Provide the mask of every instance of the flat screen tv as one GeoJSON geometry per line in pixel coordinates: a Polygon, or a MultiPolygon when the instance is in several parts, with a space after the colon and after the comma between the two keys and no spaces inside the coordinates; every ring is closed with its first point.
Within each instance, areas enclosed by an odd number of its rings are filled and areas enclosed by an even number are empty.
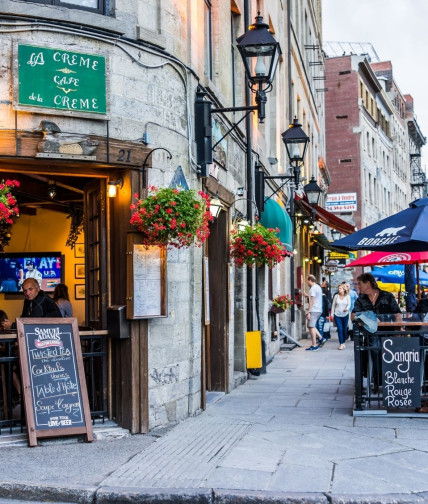
{"type": "Polygon", "coordinates": [[[22,292],[22,283],[27,278],[35,278],[45,292],[53,292],[57,284],[62,282],[64,277],[64,256],[59,252],[29,252],[25,253],[8,253],[0,254],[0,293],[13,293],[22,292]]]}

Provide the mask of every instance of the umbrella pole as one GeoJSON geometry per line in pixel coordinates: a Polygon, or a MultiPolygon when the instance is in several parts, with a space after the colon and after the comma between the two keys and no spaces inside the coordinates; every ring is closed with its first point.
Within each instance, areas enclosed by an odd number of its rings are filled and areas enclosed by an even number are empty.
{"type": "Polygon", "coordinates": [[[417,285],[418,295],[417,293],[418,299],[419,302],[421,298],[420,282],[419,275],[419,270],[418,263],[416,263],[416,269],[417,285]]]}

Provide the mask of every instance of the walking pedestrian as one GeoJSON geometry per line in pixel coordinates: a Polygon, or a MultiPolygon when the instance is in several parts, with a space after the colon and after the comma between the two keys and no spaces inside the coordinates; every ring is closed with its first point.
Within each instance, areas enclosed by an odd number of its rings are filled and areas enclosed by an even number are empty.
{"type": "Polygon", "coordinates": [[[313,275],[308,275],[307,280],[308,286],[310,287],[309,294],[309,307],[306,316],[309,333],[311,337],[311,346],[305,349],[308,351],[316,351],[325,344],[326,340],[319,332],[316,327],[317,322],[322,313],[323,306],[322,305],[322,290],[320,285],[316,281],[316,277],[313,275]]]}
{"type": "Polygon", "coordinates": [[[339,350],[343,350],[345,347],[345,341],[347,337],[351,300],[346,287],[346,284],[343,283],[338,286],[338,293],[334,296],[332,306],[332,314],[337,327],[338,332],[339,344],[339,350]]]}
{"type": "Polygon", "coordinates": [[[358,297],[358,293],[349,283],[345,283],[346,287],[348,291],[349,297],[350,295],[351,304],[349,312],[348,332],[348,336],[353,340],[353,322],[351,316],[354,306],[355,302],[358,297]]]}

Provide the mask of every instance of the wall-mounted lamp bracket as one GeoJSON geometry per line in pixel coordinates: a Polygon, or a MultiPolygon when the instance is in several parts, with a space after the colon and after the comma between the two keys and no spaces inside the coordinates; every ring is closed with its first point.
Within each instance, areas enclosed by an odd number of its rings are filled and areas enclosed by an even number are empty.
{"type": "Polygon", "coordinates": [[[172,159],[172,155],[168,149],[161,147],[157,147],[148,152],[144,160],[141,168],[142,176],[142,186],[144,190],[147,186],[147,170],[146,172],[147,166],[147,161],[150,156],[154,152],[158,150],[162,150],[166,151],[168,155],[168,159],[170,160],[172,159]]]}

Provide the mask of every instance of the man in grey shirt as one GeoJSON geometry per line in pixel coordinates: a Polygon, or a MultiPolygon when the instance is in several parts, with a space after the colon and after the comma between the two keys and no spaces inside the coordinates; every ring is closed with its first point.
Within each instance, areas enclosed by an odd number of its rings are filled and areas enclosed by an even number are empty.
{"type": "Polygon", "coordinates": [[[308,286],[310,287],[309,294],[309,307],[307,315],[306,313],[307,324],[312,344],[310,347],[306,348],[307,351],[316,351],[324,345],[326,341],[316,328],[316,324],[323,310],[322,295],[322,291],[321,286],[317,283],[314,275],[309,275],[307,278],[308,286]]]}

